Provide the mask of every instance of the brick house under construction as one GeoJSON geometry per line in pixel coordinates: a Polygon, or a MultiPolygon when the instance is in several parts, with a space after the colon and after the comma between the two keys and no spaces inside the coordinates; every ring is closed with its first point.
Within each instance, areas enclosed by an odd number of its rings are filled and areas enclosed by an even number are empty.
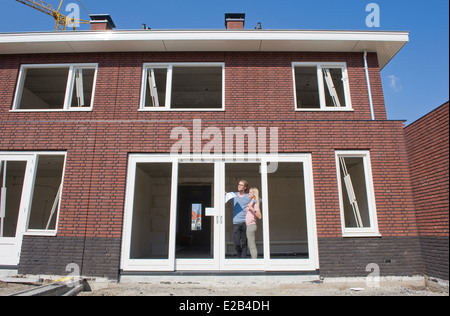
{"type": "Polygon", "coordinates": [[[369,264],[376,264],[382,276],[415,276],[424,274],[408,159],[402,121],[387,120],[380,72],[408,41],[408,32],[322,31],[244,29],[244,14],[227,14],[225,30],[114,30],[110,16],[95,16],[91,30],[57,33],[44,32],[0,34],[0,136],[1,204],[0,269],[6,273],[65,275],[68,263],[78,264],[82,275],[115,278],[122,276],[182,273],[237,273],[301,275],[310,274],[324,277],[367,276],[369,264]],[[234,191],[242,178],[261,191],[263,216],[257,231],[258,259],[240,259],[233,254],[232,208],[224,199],[224,192],[234,191]],[[194,207],[199,208],[193,225],[191,213],[194,207]]]}

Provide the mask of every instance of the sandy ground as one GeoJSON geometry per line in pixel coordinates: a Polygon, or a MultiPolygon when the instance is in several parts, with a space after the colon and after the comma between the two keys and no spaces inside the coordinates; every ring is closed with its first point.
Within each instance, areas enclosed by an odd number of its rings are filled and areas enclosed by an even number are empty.
{"type": "MultiPolygon", "coordinates": [[[[266,297],[275,296],[450,296],[447,288],[431,289],[426,287],[419,282],[393,282],[383,283],[378,287],[371,288],[364,285],[366,284],[334,283],[295,283],[235,282],[170,282],[148,283],[116,283],[112,282],[90,283],[91,287],[91,291],[82,292],[77,296],[192,296],[233,296],[237,297],[254,296],[266,297]]],[[[34,287],[36,285],[6,283],[0,282],[0,296],[5,296],[34,287]]]]}
{"type": "Polygon", "coordinates": [[[416,283],[411,284],[398,282],[386,284],[376,288],[361,287],[360,284],[325,284],[321,283],[289,284],[265,283],[241,283],[235,282],[231,283],[183,282],[163,282],[154,284],[137,284],[131,283],[109,284],[101,288],[95,289],[90,292],[83,292],[78,296],[228,296],[226,297],[235,296],[239,297],[246,296],[259,296],[263,297],[272,296],[448,296],[449,292],[443,289],[437,290],[432,290],[426,287],[416,283]]]}
{"type": "Polygon", "coordinates": [[[26,284],[21,284],[5,283],[0,281],[0,296],[5,296],[22,291],[32,288],[36,287],[35,286],[26,284]]]}

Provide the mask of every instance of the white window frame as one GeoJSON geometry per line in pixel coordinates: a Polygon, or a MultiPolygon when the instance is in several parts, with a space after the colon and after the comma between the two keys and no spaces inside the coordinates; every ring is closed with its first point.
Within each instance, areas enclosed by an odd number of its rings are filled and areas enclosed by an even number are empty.
{"type": "Polygon", "coordinates": [[[217,63],[201,62],[199,63],[144,63],[143,68],[142,76],[141,93],[139,111],[225,111],[225,63],[217,63]],[[173,69],[175,67],[222,67],[222,108],[171,108],[172,81],[173,69]],[[158,107],[147,107],[145,106],[147,86],[148,84],[148,69],[167,69],[166,90],[165,104],[162,104],[158,107]]]}
{"type": "Polygon", "coordinates": [[[51,151],[47,152],[0,152],[0,157],[6,157],[7,160],[10,156],[17,160],[28,159],[30,165],[26,167],[30,172],[29,180],[26,184],[24,181],[24,189],[28,191],[24,192],[22,196],[26,198],[26,202],[24,202],[27,206],[24,211],[25,213],[22,222],[18,225],[20,229],[21,235],[34,236],[48,236],[52,237],[57,235],[59,221],[61,200],[62,200],[65,174],[67,159],[67,152],[51,151]],[[64,162],[61,181],[59,198],[53,215],[56,219],[55,229],[28,229],[31,212],[37,171],[38,161],[39,156],[49,156],[47,155],[56,156],[64,156],[64,162]]]}
{"type": "Polygon", "coordinates": [[[293,85],[294,97],[295,111],[353,111],[351,102],[349,82],[348,76],[347,65],[345,62],[293,62],[292,67],[293,85]],[[318,86],[319,92],[320,108],[298,108],[297,103],[297,98],[295,68],[297,67],[316,67],[317,73],[318,86]],[[329,107],[326,106],[326,92],[327,86],[323,77],[323,69],[328,69],[330,68],[341,69],[342,73],[343,84],[344,90],[345,106],[341,106],[329,107]]]}
{"type": "Polygon", "coordinates": [[[343,237],[380,237],[377,218],[376,204],[374,190],[370,156],[370,152],[365,150],[356,150],[354,151],[340,150],[335,152],[336,167],[339,197],[339,201],[342,233],[343,237]],[[371,225],[370,227],[363,227],[359,228],[351,227],[346,227],[343,201],[347,198],[342,187],[341,172],[339,157],[350,158],[362,158],[363,161],[368,204],[369,217],[371,225]]]}
{"type": "Polygon", "coordinates": [[[50,112],[73,111],[92,111],[94,102],[98,69],[98,64],[94,63],[78,63],[76,64],[27,64],[21,65],[19,73],[19,79],[16,91],[12,110],[9,112],[50,112]],[[20,109],[20,105],[22,97],[22,94],[26,76],[26,69],[47,69],[49,68],[69,68],[68,76],[63,107],[60,109],[20,109]],[[73,90],[75,87],[76,82],[75,77],[75,70],[80,69],[95,69],[92,94],[91,99],[91,103],[89,106],[81,107],[71,107],[73,90]]]}
{"type": "Polygon", "coordinates": [[[247,271],[311,271],[319,269],[318,243],[313,181],[312,155],[308,153],[279,154],[275,157],[269,154],[223,154],[206,161],[204,156],[200,155],[138,154],[129,154],[124,212],[124,222],[122,236],[121,268],[125,271],[194,271],[198,270],[247,271]],[[215,259],[176,259],[175,251],[178,187],[178,172],[180,163],[199,162],[214,163],[214,185],[216,194],[214,198],[215,220],[214,242],[215,252],[215,259]],[[254,259],[225,259],[225,222],[229,219],[225,212],[225,163],[244,163],[252,162],[260,164],[261,168],[261,191],[263,202],[263,216],[264,220],[262,225],[264,244],[264,258],[254,259]],[[282,259],[270,257],[270,235],[268,191],[268,167],[270,163],[285,162],[302,163],[304,168],[305,194],[309,259],[282,259]],[[172,163],[169,244],[168,259],[130,259],[133,213],[136,173],[136,167],[138,163],[172,163]]]}
{"type": "Polygon", "coordinates": [[[66,169],[67,157],[67,152],[38,152],[34,154],[34,169],[31,187],[30,206],[26,223],[26,229],[23,235],[32,236],[56,236],[57,234],[60,214],[60,210],[61,202],[63,194],[65,173],[66,169]],[[64,156],[64,161],[63,168],[61,178],[61,182],[58,194],[57,204],[54,205],[55,207],[53,215],[49,219],[49,221],[56,216],[55,229],[28,229],[32,207],[33,197],[37,172],[38,162],[39,157],[48,155],[55,156],[64,156]]]}

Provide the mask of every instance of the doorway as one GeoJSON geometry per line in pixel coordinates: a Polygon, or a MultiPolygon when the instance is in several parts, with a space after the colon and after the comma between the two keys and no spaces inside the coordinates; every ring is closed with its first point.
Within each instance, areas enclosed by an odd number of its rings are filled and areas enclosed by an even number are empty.
{"type": "Polygon", "coordinates": [[[152,155],[137,155],[130,155],[129,162],[121,268],[125,271],[285,271],[313,271],[318,269],[318,257],[313,188],[311,154],[284,155],[274,158],[266,156],[257,156],[250,161],[247,157],[228,159],[224,156],[203,162],[182,156],[152,155]],[[239,258],[234,252],[233,227],[233,205],[225,200],[225,192],[236,192],[237,185],[244,177],[249,183],[249,187],[259,188],[262,217],[258,222],[256,237],[257,257],[253,258],[248,254],[246,258],[239,258]],[[274,162],[278,168],[273,168],[274,162]]]}
{"type": "Polygon", "coordinates": [[[214,252],[212,240],[212,226],[211,217],[206,216],[205,212],[207,207],[211,204],[211,186],[199,185],[179,185],[178,190],[176,248],[176,259],[201,258],[213,258],[214,252]]]}

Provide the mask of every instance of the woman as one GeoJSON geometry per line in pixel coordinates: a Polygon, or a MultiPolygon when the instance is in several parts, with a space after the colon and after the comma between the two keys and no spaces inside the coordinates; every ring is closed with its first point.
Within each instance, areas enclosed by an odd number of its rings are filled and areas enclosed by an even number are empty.
{"type": "Polygon", "coordinates": [[[249,192],[249,197],[252,201],[247,205],[246,212],[246,222],[247,230],[246,228],[248,247],[249,247],[252,259],[256,259],[258,257],[258,253],[256,245],[257,220],[262,218],[260,207],[260,202],[259,191],[255,188],[251,188],[249,192]]]}

